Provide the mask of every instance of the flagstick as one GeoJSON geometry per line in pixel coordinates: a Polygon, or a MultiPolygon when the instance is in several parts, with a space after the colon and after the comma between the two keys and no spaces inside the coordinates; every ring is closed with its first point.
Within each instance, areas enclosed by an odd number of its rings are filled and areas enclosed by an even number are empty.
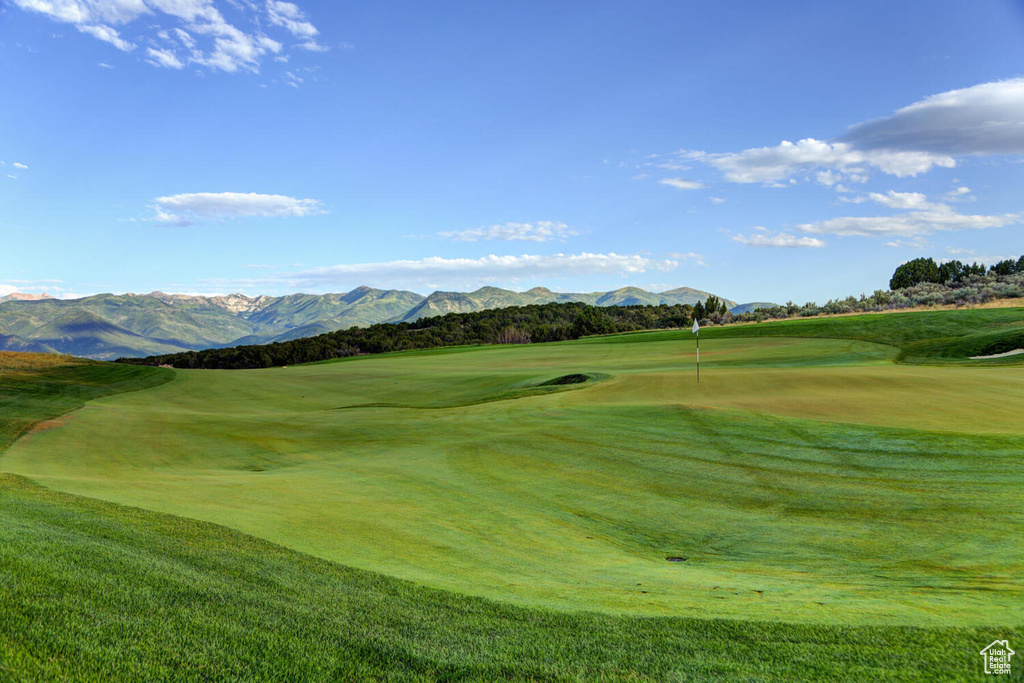
{"type": "Polygon", "coordinates": [[[700,327],[697,319],[695,316],[691,332],[697,336],[697,382],[699,385],[699,331],[700,327]]]}

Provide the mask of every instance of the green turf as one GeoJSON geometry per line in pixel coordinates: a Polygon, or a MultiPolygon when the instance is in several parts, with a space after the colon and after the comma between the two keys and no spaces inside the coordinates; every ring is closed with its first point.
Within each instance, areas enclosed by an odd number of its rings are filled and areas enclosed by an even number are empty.
{"type": "Polygon", "coordinates": [[[704,333],[711,337],[789,336],[854,339],[892,345],[901,349],[897,361],[905,363],[988,365],[1024,365],[1024,356],[979,361],[971,360],[970,356],[995,354],[1024,347],[1024,308],[993,308],[950,311],[926,311],[818,318],[719,328],[714,328],[704,333]]]}
{"type": "MultiPolygon", "coordinates": [[[[980,362],[959,367],[893,363],[929,336],[916,317],[877,328],[846,317],[838,328],[807,320],[785,324],[786,337],[763,326],[709,330],[702,342],[702,382],[696,386],[690,333],[650,333],[559,344],[428,351],[257,371],[177,371],[171,383],[91,401],[62,424],[33,431],[0,455],[0,470],[21,473],[52,488],[111,502],[47,491],[11,475],[0,480],[0,601],[0,679],[505,680],[971,680],[981,670],[977,651],[996,637],[1019,641],[1024,620],[1023,370],[980,362]]],[[[10,435],[98,394],[159,383],[169,374],[153,369],[94,365],[0,377],[19,426],[0,413],[0,431],[10,435]]],[[[972,310],[941,317],[942,342],[1007,331],[1019,318],[994,316],[985,330],[972,310]]]]}
{"type": "Polygon", "coordinates": [[[997,635],[1019,643],[1024,630],[1010,629],[815,626],[682,618],[644,618],[526,609],[419,587],[411,583],[326,562],[217,526],[49,491],[9,474],[0,477],[0,680],[25,681],[235,681],[768,681],[772,680],[887,681],[978,680],[980,669],[978,651],[997,635]]]}
{"type": "Polygon", "coordinates": [[[0,365],[0,452],[39,420],[55,417],[79,407],[89,400],[112,394],[151,388],[172,379],[174,371],[142,367],[116,366],[75,359],[61,360],[56,364],[49,363],[37,368],[5,368],[0,365]]]}
{"type": "Polygon", "coordinates": [[[692,343],[651,334],[612,340],[403,354],[259,371],[179,371],[175,381],[145,392],[93,401],[63,427],[27,435],[0,458],[0,467],[65,491],[220,523],[319,557],[453,591],[537,607],[657,616],[689,615],[827,623],[954,625],[1020,624],[1024,597],[1020,449],[1024,425],[1024,372],[894,365],[897,349],[862,341],[755,337],[705,340],[702,384],[694,384],[692,343]],[[550,387],[543,383],[571,374],[589,374],[599,381],[550,387]],[[679,554],[687,563],[665,562],[679,554]]]}

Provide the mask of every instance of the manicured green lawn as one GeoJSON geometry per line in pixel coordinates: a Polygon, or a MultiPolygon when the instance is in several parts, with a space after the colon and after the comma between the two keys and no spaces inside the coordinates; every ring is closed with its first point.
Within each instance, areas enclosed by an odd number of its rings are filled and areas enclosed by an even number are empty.
{"type": "Polygon", "coordinates": [[[17,409],[0,415],[0,435],[15,436],[28,425],[115,390],[149,389],[99,398],[0,453],[0,470],[26,476],[0,475],[0,624],[0,679],[505,680],[973,680],[980,670],[979,650],[997,637],[1019,642],[1024,622],[1024,367],[987,361],[927,366],[918,360],[978,336],[1014,335],[1022,316],[986,311],[868,316],[713,329],[701,333],[701,385],[695,384],[693,337],[687,332],[654,332],[547,345],[445,349],[256,371],[174,371],[127,366],[84,364],[0,374],[0,398],[17,409]],[[590,377],[584,384],[550,384],[572,373],[590,377]],[[916,348],[913,364],[894,364],[916,348]]]}
{"type": "Polygon", "coordinates": [[[416,353],[256,371],[178,371],[176,380],[145,392],[93,401],[60,428],[27,435],[0,457],[0,466],[59,490],[219,523],[322,558],[440,588],[529,606],[654,616],[685,615],[824,623],[952,625],[1020,623],[1024,596],[1024,508],[1021,504],[1024,373],[1019,370],[904,366],[891,363],[897,349],[861,341],[756,337],[705,339],[701,385],[694,383],[693,338],[660,340],[657,333],[620,340],[416,353]],[[489,401],[569,373],[590,373],[599,379],[520,399],[489,401]]]}
{"type": "Polygon", "coordinates": [[[688,681],[755,680],[894,681],[977,680],[981,672],[978,651],[997,635],[1019,642],[1024,630],[801,625],[692,618],[648,618],[526,609],[436,590],[323,561],[217,526],[49,491],[9,474],[0,479],[0,681],[482,681],[688,681]]]}

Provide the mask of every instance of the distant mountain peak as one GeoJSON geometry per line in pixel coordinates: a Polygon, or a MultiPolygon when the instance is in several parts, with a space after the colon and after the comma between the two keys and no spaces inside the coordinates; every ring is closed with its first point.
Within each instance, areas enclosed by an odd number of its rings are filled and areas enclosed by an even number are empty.
{"type": "Polygon", "coordinates": [[[0,298],[0,302],[9,301],[36,301],[54,299],[54,297],[45,292],[41,294],[34,294],[18,292],[14,292],[12,293],[0,298]]]}

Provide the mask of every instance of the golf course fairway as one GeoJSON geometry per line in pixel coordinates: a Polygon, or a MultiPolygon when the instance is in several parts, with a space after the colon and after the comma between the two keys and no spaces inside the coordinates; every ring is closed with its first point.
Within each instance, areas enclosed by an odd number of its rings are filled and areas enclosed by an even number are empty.
{"type": "Polygon", "coordinates": [[[1024,367],[1013,362],[940,365],[895,363],[901,347],[858,339],[757,335],[725,328],[701,341],[701,383],[695,383],[694,341],[689,331],[642,333],[553,344],[439,349],[264,370],[181,371],[162,385],[98,399],[24,436],[0,454],[0,471],[23,475],[49,489],[214,523],[320,558],[436,588],[525,607],[616,615],[722,618],[811,624],[1016,627],[1024,623],[1024,367]],[[586,382],[562,384],[569,375],[586,375],[586,382]]]}

